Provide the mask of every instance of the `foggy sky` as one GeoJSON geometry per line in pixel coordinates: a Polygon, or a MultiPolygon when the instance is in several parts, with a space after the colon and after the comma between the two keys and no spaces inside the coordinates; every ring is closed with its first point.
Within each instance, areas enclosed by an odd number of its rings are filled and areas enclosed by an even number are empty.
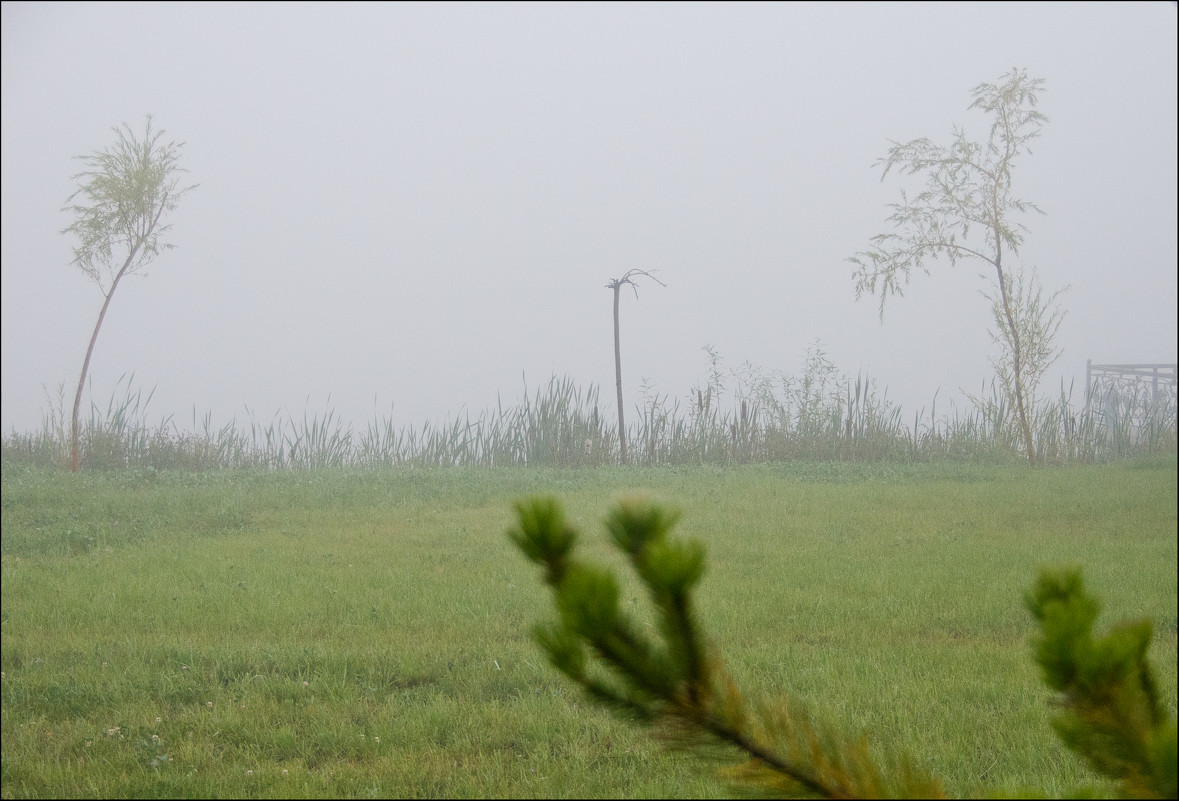
{"type": "Polygon", "coordinates": [[[612,297],[604,284],[633,268],[655,271],[666,287],[647,280],[621,298],[624,383],[631,415],[643,380],[674,401],[707,379],[706,344],[735,368],[746,362],[798,374],[808,345],[818,341],[842,373],[874,377],[909,419],[936,396],[940,413],[993,375],[983,263],[934,264],[878,317],[876,299],[855,300],[849,257],[887,227],[888,204],[913,184],[872,168],[892,139],[949,142],[954,124],[984,140],[988,121],[969,107],[971,89],[1021,66],[1047,83],[1038,106],[1051,120],[1015,172],[1015,194],[1048,212],[1021,220],[1031,228],[1021,255],[1049,291],[1068,285],[1061,358],[1040,389],[1050,394],[1075,377],[1074,402],[1082,400],[1085,363],[1177,361],[1176,4],[856,4],[45,4],[2,4],[2,335],[0,431],[34,431],[61,383],[69,403],[103,296],[74,266],[64,204],[81,164],[71,158],[108,147],[122,122],[141,134],[145,115],[185,145],[180,162],[199,185],[169,217],[174,248],[118,288],[90,365],[94,401],[104,406],[125,373],[152,398],[149,419],[172,416],[183,429],[208,413],[215,423],[328,411],[361,429],[375,417],[414,426],[513,403],[557,374],[600,387],[603,411],[613,413],[612,297]]]}

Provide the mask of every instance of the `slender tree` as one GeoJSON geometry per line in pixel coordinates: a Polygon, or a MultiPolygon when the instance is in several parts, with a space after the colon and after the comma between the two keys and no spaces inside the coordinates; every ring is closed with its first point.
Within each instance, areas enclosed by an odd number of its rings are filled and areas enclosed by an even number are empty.
{"type": "Polygon", "coordinates": [[[648,271],[637,269],[632,269],[625,273],[622,277],[611,280],[605,287],[613,290],[613,314],[614,350],[616,373],[616,384],[618,419],[618,426],[620,442],[620,461],[625,465],[627,458],[626,429],[625,430],[620,347],[619,302],[620,290],[623,285],[630,284],[637,299],[637,285],[634,279],[639,276],[644,276],[652,279],[662,286],[667,286],[648,271]]]}
{"type": "Polygon", "coordinates": [[[1009,402],[1014,409],[1029,463],[1036,464],[1036,455],[1030,420],[1039,378],[1059,354],[1052,343],[1063,314],[1056,304],[1059,292],[1043,298],[1034,274],[1026,275],[1003,260],[1007,254],[1017,257],[1027,227],[1013,219],[1015,214],[1028,211],[1043,213],[1035,204],[1012,196],[1012,174],[1016,161],[1039,134],[1048,118],[1035,108],[1044,80],[1029,78],[1024,70],[1014,69],[995,84],[983,83],[973,89],[971,109],[979,109],[991,117],[990,134],[985,144],[969,140],[962,129],[955,127],[953,141],[947,148],[923,138],[904,143],[893,142],[887,156],[875,164],[883,167],[882,181],[894,168],[909,175],[924,174],[927,188],[910,199],[902,189],[900,203],[890,204],[893,213],[888,219],[898,231],[874,236],[872,249],[852,256],[857,299],[864,293],[879,294],[881,320],[888,295],[902,295],[915,267],[929,273],[924,261],[944,256],[953,266],[961,259],[979,259],[991,267],[994,278],[993,291],[984,293],[992,303],[995,327],[990,334],[1003,350],[996,367],[1009,402]],[[972,231],[983,230],[981,241],[972,231]]]}
{"type": "Polygon", "coordinates": [[[179,174],[187,171],[178,166],[181,144],[164,140],[164,130],[153,132],[151,115],[147,115],[143,139],[138,139],[127,125],[112,129],[118,139],[111,148],[78,157],[87,167],[73,178],[79,188],[68,197],[63,211],[74,213],[75,221],[61,232],[77,236],[72,264],[97,283],[105,298],[88,344],[73,404],[70,441],[70,468],[76,472],[80,465],[79,436],[79,413],[83,389],[97,337],[117,287],[126,275],[145,274],[144,268],[163,250],[175,247],[159,238],[172,227],[161,222],[165,213],[175,209],[181,197],[197,185],[181,187],[179,174]]]}

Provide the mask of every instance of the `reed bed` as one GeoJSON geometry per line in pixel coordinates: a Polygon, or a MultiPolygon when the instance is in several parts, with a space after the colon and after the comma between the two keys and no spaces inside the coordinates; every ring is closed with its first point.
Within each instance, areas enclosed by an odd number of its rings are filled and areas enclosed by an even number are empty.
{"type": "MultiPolygon", "coordinates": [[[[104,408],[92,402],[80,433],[83,468],[180,470],[380,467],[408,469],[447,466],[521,466],[572,467],[616,464],[619,460],[618,435],[611,404],[602,410],[597,385],[580,386],[571,378],[554,376],[530,394],[527,386],[514,406],[498,401],[495,410],[417,426],[396,425],[392,411],[356,430],[329,408],[297,417],[279,412],[262,422],[247,410],[244,424],[235,419],[216,427],[208,413],[183,430],[171,415],[153,424],[147,411],[152,395],[134,387],[134,375],[123,375],[104,408]]],[[[920,461],[947,460],[1019,461],[1023,456],[1013,414],[994,380],[939,415],[937,398],[908,418],[872,378],[842,374],[817,345],[809,348],[800,374],[770,371],[748,363],[729,370],[715,350],[707,347],[708,380],[681,398],[670,398],[644,382],[627,433],[631,463],[645,466],[796,461],[920,461]]],[[[1058,394],[1041,399],[1033,421],[1038,459],[1045,463],[1090,463],[1176,452],[1176,402],[1174,388],[1160,396],[1143,388],[1088,388],[1086,404],[1074,401],[1074,387],[1061,385],[1058,394]]],[[[70,426],[61,389],[36,432],[3,436],[3,460],[57,467],[66,465],[70,426]]]]}

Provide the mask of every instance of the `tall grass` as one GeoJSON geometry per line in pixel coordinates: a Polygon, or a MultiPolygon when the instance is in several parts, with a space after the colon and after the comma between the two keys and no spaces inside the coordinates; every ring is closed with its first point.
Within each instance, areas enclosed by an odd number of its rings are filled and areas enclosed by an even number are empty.
{"type": "MultiPolygon", "coordinates": [[[[104,409],[92,402],[80,438],[84,469],[138,468],[196,470],[227,468],[304,469],[352,467],[523,466],[575,467],[618,463],[618,426],[600,414],[597,386],[580,387],[571,378],[554,376],[530,396],[527,385],[514,406],[498,401],[495,410],[416,427],[396,424],[393,414],[374,418],[358,431],[335,415],[329,404],[321,413],[277,414],[262,422],[247,409],[245,423],[235,419],[216,428],[208,414],[183,431],[170,415],[152,425],[147,410],[152,394],[134,388],[134,376],[123,375],[104,409]]],[[[708,378],[681,399],[662,394],[645,381],[627,437],[632,444],[630,462],[641,465],[722,464],[806,460],[879,461],[981,460],[1001,462],[1021,460],[1021,444],[1007,400],[993,380],[963,404],[950,400],[948,413],[938,414],[937,397],[909,418],[869,376],[846,377],[816,344],[808,349],[800,374],[767,370],[747,362],[737,369],[727,368],[716,350],[707,346],[708,378]]],[[[1143,387],[1087,388],[1090,402],[1077,408],[1072,383],[1044,400],[1033,410],[1033,428],[1039,459],[1049,463],[1090,463],[1176,451],[1176,403],[1174,389],[1159,396],[1143,387]]],[[[68,422],[61,388],[37,432],[4,436],[3,459],[43,465],[65,465],[68,452],[68,422]]]]}

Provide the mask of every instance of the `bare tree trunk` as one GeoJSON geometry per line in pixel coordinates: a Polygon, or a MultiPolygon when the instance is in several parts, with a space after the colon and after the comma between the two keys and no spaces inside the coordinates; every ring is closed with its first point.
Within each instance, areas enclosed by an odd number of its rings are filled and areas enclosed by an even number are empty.
{"type": "Polygon", "coordinates": [[[614,339],[614,349],[616,373],[616,382],[618,421],[620,445],[620,461],[624,465],[627,461],[626,427],[625,429],[620,349],[619,302],[621,283],[615,282],[612,287],[614,292],[613,305],[614,339]]]}
{"type": "Polygon", "coordinates": [[[620,278],[613,279],[605,286],[613,290],[614,342],[618,420],[620,447],[620,463],[626,464],[628,459],[627,450],[622,385],[620,345],[619,306],[620,291],[623,284],[630,284],[634,289],[635,285],[634,276],[645,276],[665,287],[664,283],[645,270],[633,269],[628,271],[620,278]]]}
{"type": "Polygon", "coordinates": [[[80,406],[85,382],[95,344],[106,313],[123,272],[121,270],[113,282],[110,290],[106,295],[97,321],[92,333],[86,353],[75,396],[72,413],[70,457],[70,468],[72,472],[77,472],[80,467],[79,428],[79,418],[80,406]]]}

